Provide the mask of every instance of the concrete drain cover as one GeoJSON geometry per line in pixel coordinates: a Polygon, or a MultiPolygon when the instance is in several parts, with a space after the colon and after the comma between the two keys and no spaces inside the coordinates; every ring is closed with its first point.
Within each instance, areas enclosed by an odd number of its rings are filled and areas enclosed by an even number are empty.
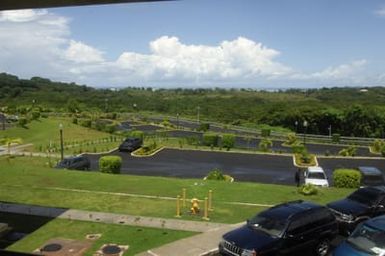
{"type": "Polygon", "coordinates": [[[48,244],[44,246],[41,250],[41,251],[46,252],[54,252],[58,251],[62,249],[62,245],[55,243],[51,243],[53,244],[48,244]]]}
{"type": "Polygon", "coordinates": [[[122,251],[120,247],[115,245],[108,245],[102,248],[102,250],[103,254],[106,255],[116,255],[120,253],[122,251]]]}

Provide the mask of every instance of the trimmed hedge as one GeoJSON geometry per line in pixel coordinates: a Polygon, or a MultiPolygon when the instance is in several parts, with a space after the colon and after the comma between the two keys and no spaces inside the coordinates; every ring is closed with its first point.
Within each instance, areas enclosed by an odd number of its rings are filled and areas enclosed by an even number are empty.
{"type": "Polygon", "coordinates": [[[213,133],[204,133],[203,136],[203,143],[205,146],[209,146],[214,147],[218,146],[218,144],[219,136],[217,134],[213,133]]]}
{"type": "Polygon", "coordinates": [[[230,148],[233,148],[235,144],[235,135],[231,134],[223,134],[222,137],[222,142],[221,140],[222,146],[222,147],[228,149],[226,150],[230,150],[230,148]]]}
{"type": "Polygon", "coordinates": [[[105,173],[119,174],[120,172],[122,161],[121,157],[119,156],[104,156],[99,159],[99,171],[105,173]]]}
{"type": "Polygon", "coordinates": [[[336,169],[333,173],[333,179],[334,185],[335,187],[344,188],[357,188],[360,186],[361,178],[361,174],[358,170],[352,169],[336,169]]]}

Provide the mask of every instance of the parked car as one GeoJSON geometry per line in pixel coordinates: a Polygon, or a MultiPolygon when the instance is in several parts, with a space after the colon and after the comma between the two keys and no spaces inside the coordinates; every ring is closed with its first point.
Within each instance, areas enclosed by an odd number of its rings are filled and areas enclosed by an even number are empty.
{"type": "Polygon", "coordinates": [[[385,216],[380,216],[366,221],[358,225],[357,227],[351,235],[334,250],[333,256],[340,256],[353,255],[360,256],[381,255],[385,255],[385,216]]]}
{"type": "Polygon", "coordinates": [[[362,187],[367,186],[378,186],[385,185],[384,177],[382,172],[378,169],[376,167],[364,166],[360,166],[362,167],[358,167],[358,169],[360,172],[362,176],[361,181],[361,185],[362,187]]]}
{"type": "Polygon", "coordinates": [[[59,162],[55,168],[61,168],[77,170],[89,170],[90,168],[90,163],[89,159],[85,156],[76,156],[72,157],[65,158],[61,161],[59,162]]]}
{"type": "Polygon", "coordinates": [[[368,187],[360,188],[344,199],[329,203],[327,205],[335,215],[339,224],[340,232],[343,234],[350,234],[359,223],[373,217],[385,214],[385,186],[377,186],[375,187],[368,187]]]}
{"type": "Polygon", "coordinates": [[[324,171],[321,167],[317,166],[315,167],[308,167],[305,172],[304,174],[304,178],[305,184],[311,184],[324,187],[328,187],[329,185],[329,183],[326,175],[324,171]]]}
{"type": "Polygon", "coordinates": [[[219,251],[221,255],[230,256],[238,255],[243,256],[261,255],[265,256],[272,255],[278,255],[290,253],[296,253],[296,255],[302,255],[303,250],[310,250],[314,251],[316,255],[322,256],[327,255],[330,245],[330,241],[334,239],[338,233],[338,228],[335,216],[331,213],[329,209],[323,206],[300,200],[281,204],[261,212],[251,219],[247,221],[246,225],[231,231],[223,235],[223,239],[219,245],[219,251]]]}
{"type": "Polygon", "coordinates": [[[119,147],[119,151],[122,151],[131,152],[141,147],[143,142],[142,139],[138,138],[128,138],[123,141],[123,142],[119,147]]]}

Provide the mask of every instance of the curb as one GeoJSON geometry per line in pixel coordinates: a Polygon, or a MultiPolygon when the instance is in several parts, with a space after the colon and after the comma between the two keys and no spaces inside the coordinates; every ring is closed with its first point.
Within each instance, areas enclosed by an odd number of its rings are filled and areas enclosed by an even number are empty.
{"type": "Polygon", "coordinates": [[[161,147],[152,153],[148,155],[136,155],[135,152],[137,151],[132,152],[131,155],[131,156],[136,157],[149,157],[153,156],[165,148],[166,147],[161,147]]]}
{"type": "Polygon", "coordinates": [[[319,166],[318,159],[317,161],[317,157],[318,156],[314,155],[315,165],[305,165],[307,166],[301,165],[297,165],[295,159],[295,154],[291,155],[293,156],[293,164],[295,167],[302,168],[317,166],[319,166]]]}

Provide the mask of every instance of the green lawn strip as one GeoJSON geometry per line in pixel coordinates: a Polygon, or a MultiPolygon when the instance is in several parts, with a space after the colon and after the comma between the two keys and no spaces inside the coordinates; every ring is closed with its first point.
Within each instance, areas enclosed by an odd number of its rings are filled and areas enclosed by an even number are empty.
{"type": "Polygon", "coordinates": [[[51,221],[23,239],[8,247],[7,249],[16,251],[27,252],[31,252],[40,247],[48,240],[54,238],[61,238],[79,240],[86,240],[85,237],[88,234],[103,234],[100,238],[94,242],[90,249],[85,254],[85,256],[94,254],[103,244],[113,243],[121,245],[129,245],[129,250],[123,255],[127,256],[132,255],[184,238],[194,235],[194,232],[178,231],[162,229],[135,227],[123,225],[97,223],[80,221],[56,219],[51,221]]]}
{"type": "Polygon", "coordinates": [[[65,144],[71,143],[75,143],[77,141],[91,140],[95,140],[109,137],[110,134],[87,128],[74,124],[67,118],[41,118],[41,119],[33,121],[27,125],[27,128],[23,128],[18,126],[8,129],[4,131],[0,129],[0,137],[15,137],[23,139],[23,143],[30,143],[34,144],[33,151],[39,151],[40,145],[44,150],[49,144],[51,140],[52,144],[58,146],[60,142],[59,128],[59,124],[63,124],[63,136],[65,144]]]}
{"type": "Polygon", "coordinates": [[[53,169],[45,167],[45,158],[18,157],[9,159],[3,156],[0,160],[0,200],[49,206],[66,207],[70,208],[88,210],[170,218],[175,215],[176,202],[172,200],[148,199],[118,195],[92,193],[96,191],[168,197],[175,197],[182,194],[182,187],[187,189],[187,198],[195,198],[203,199],[208,196],[208,191],[213,190],[213,203],[215,210],[211,217],[212,221],[232,223],[240,221],[246,217],[253,215],[258,207],[254,206],[242,206],[229,204],[229,202],[238,202],[256,204],[275,204],[291,200],[302,199],[318,202],[323,204],[343,197],[352,191],[348,189],[326,188],[321,190],[318,195],[306,197],[296,193],[296,187],[279,185],[239,182],[229,183],[214,181],[206,181],[195,179],[182,179],[155,177],[123,175],[112,175],[93,172],[70,171],[53,169]],[[85,193],[69,191],[59,191],[54,188],[78,189],[91,191],[85,193]]]}

